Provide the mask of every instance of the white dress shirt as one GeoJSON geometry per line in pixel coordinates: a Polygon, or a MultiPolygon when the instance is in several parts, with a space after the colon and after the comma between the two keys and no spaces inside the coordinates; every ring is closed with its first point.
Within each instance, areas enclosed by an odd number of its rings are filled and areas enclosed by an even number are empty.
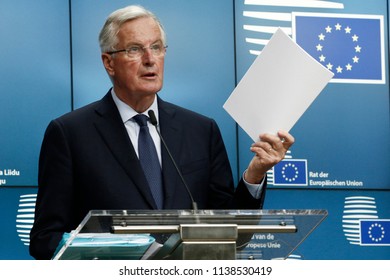
{"type": "MultiPolygon", "coordinates": [[[[114,101],[118,109],[131,141],[134,147],[135,151],[138,157],[138,137],[140,129],[139,125],[134,121],[133,117],[138,114],[134,109],[119,99],[112,88],[111,94],[114,101]]],[[[148,124],[149,131],[155,145],[159,160],[161,166],[162,166],[161,151],[161,142],[158,134],[155,127],[149,122],[148,124]]],[[[147,112],[150,110],[154,111],[157,120],[159,124],[159,120],[157,98],[155,97],[153,103],[143,114],[149,117],[147,112]]]]}

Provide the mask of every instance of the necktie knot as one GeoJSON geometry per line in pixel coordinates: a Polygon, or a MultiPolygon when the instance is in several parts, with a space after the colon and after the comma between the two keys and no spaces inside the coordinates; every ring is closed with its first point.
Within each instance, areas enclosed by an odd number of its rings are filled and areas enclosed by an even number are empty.
{"type": "Polygon", "coordinates": [[[133,117],[133,118],[137,123],[140,127],[147,126],[147,122],[149,118],[145,115],[141,114],[139,114],[133,117]]]}

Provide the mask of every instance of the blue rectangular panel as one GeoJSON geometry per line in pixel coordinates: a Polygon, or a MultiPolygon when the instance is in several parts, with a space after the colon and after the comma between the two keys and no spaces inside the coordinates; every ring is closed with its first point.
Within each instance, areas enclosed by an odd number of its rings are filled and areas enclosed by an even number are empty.
{"type": "MultiPolygon", "coordinates": [[[[389,203],[390,199],[390,191],[383,191],[362,190],[358,191],[338,190],[316,190],[278,189],[272,188],[268,190],[265,205],[265,209],[327,209],[328,215],[324,221],[317,227],[299,247],[295,249],[289,258],[311,260],[390,260],[390,254],[389,246],[385,242],[390,235],[389,223],[390,213],[389,203]],[[369,227],[374,223],[381,224],[380,231],[384,230],[385,232],[380,245],[377,241],[375,246],[368,246],[361,243],[361,235],[369,236],[369,231],[360,226],[361,220],[369,221],[367,225],[369,227]]],[[[374,237],[378,237],[377,234],[383,232],[377,232],[375,227],[370,233],[374,237]]]]}
{"type": "Polygon", "coordinates": [[[43,137],[44,130],[51,119],[70,110],[71,106],[69,22],[69,14],[68,1],[46,1],[42,0],[34,1],[17,1],[5,0],[1,2],[0,17],[0,32],[1,36],[0,55],[1,62],[0,71],[1,80],[0,87],[0,117],[1,121],[0,130],[0,186],[37,186],[37,166],[40,147],[43,137]]]}
{"type": "MultiPolygon", "coordinates": [[[[272,3],[267,1],[235,1],[237,81],[241,79],[272,36],[279,27],[294,39],[311,55],[337,74],[315,100],[290,131],[296,140],[290,151],[287,159],[302,159],[307,161],[307,185],[284,182],[273,177],[268,179],[269,188],[277,187],[323,189],[346,189],[350,190],[373,189],[390,189],[390,119],[388,69],[388,1],[383,0],[371,2],[360,0],[356,1],[286,1],[272,3]]],[[[239,129],[239,171],[243,172],[253,155],[248,149],[252,142],[243,130],[239,129]]],[[[260,92],[257,101],[259,110],[270,104],[264,103],[260,92]]],[[[279,106],[275,106],[274,110],[279,110],[279,106]]]]}
{"type": "MultiPolygon", "coordinates": [[[[213,118],[217,121],[227,148],[234,174],[237,174],[236,167],[237,158],[236,149],[236,127],[234,122],[222,107],[235,85],[234,48],[233,0],[207,0],[189,1],[173,0],[161,1],[143,0],[136,3],[152,11],[158,16],[166,30],[168,47],[165,61],[164,84],[159,96],[165,100],[213,118]]],[[[107,1],[81,0],[83,1],[72,1],[73,68],[74,80],[74,107],[77,108],[99,99],[107,92],[111,84],[100,58],[100,51],[98,43],[98,35],[108,15],[115,10],[133,4],[128,1],[107,1]]]]}

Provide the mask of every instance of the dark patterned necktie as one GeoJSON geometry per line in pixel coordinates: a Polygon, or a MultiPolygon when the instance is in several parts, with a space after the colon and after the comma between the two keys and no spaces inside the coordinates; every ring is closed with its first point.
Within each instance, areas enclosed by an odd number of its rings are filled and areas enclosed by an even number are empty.
{"type": "Polygon", "coordinates": [[[138,147],[139,159],[144,172],[149,184],[150,188],[158,209],[163,209],[163,188],[161,168],[158,157],[155,145],[149,132],[149,129],[147,125],[148,117],[142,114],[138,114],[132,118],[137,122],[140,127],[140,131],[138,139],[138,147]]]}

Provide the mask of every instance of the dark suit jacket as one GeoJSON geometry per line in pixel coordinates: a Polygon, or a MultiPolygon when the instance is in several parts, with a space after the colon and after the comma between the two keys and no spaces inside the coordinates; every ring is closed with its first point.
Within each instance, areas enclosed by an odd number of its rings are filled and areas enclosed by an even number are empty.
{"type": "MultiPolygon", "coordinates": [[[[39,163],[38,192],[34,224],[31,234],[30,254],[37,259],[50,259],[54,252],[64,232],[69,232],[77,227],[90,209],[157,209],[148,186],[146,179],[117,108],[109,92],[103,99],[67,114],[51,122],[46,131],[42,145],[39,163]]],[[[200,209],[258,209],[262,207],[265,190],[260,200],[253,199],[242,182],[234,189],[231,169],[219,129],[213,120],[177,106],[163,101],[159,97],[158,102],[161,133],[178,165],[200,209]]],[[[191,209],[191,201],[177,173],[163,146],[162,148],[162,160],[165,194],[164,209],[191,209]]]]}

